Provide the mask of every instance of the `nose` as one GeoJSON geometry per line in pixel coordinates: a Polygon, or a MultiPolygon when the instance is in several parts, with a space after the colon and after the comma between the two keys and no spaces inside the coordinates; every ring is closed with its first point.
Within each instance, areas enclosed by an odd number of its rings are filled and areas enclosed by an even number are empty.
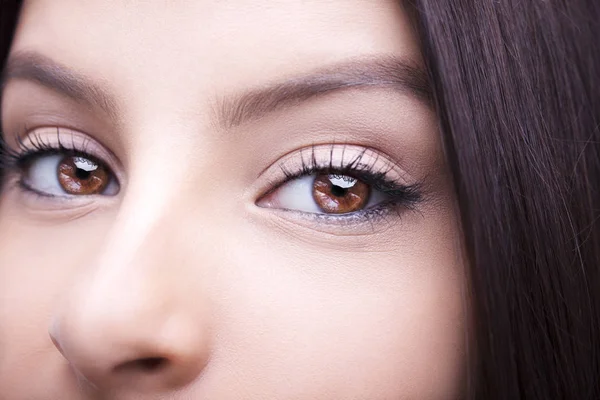
{"type": "Polygon", "coordinates": [[[184,386],[196,378],[207,364],[209,349],[208,327],[202,299],[197,286],[191,284],[183,268],[168,262],[168,244],[145,238],[145,243],[127,244],[127,239],[120,236],[118,240],[113,241],[112,248],[102,252],[102,258],[85,270],[84,278],[77,283],[55,315],[49,330],[53,342],[66,359],[81,381],[101,392],[118,393],[122,390],[137,393],[155,393],[171,390],[184,386]]]}

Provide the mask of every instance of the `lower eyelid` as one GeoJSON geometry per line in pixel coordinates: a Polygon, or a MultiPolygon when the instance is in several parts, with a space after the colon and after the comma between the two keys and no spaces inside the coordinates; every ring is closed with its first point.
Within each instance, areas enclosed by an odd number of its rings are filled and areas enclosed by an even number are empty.
{"type": "Polygon", "coordinates": [[[373,208],[367,209],[353,213],[343,214],[319,214],[284,210],[280,209],[268,210],[267,217],[273,218],[275,222],[286,224],[283,228],[288,232],[290,224],[306,231],[310,238],[313,238],[311,232],[317,232],[329,236],[341,237],[348,236],[362,236],[382,233],[395,226],[402,223],[403,211],[412,212],[400,205],[392,203],[387,203],[373,208]]]}
{"type": "Polygon", "coordinates": [[[316,219],[314,220],[335,221],[347,224],[350,223],[363,222],[369,220],[372,222],[383,216],[388,214],[391,209],[396,207],[397,205],[389,202],[387,203],[381,204],[374,207],[368,208],[353,212],[339,214],[317,213],[303,213],[306,217],[316,219]]]}
{"type": "Polygon", "coordinates": [[[6,194],[12,193],[11,196],[17,196],[16,201],[20,204],[24,205],[23,209],[36,213],[44,214],[48,212],[48,217],[57,212],[67,212],[72,213],[81,210],[89,209],[97,203],[93,198],[77,197],[53,196],[38,192],[34,188],[28,187],[26,183],[16,174],[11,172],[6,176],[1,189],[6,194]]]}

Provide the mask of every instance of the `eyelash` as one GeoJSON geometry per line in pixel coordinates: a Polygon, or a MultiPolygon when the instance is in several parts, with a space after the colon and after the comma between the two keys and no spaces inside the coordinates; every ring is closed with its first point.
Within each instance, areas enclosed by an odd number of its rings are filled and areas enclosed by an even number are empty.
{"type": "Polygon", "coordinates": [[[372,221],[384,217],[399,206],[405,209],[414,209],[417,204],[422,201],[422,192],[420,183],[408,185],[399,183],[388,176],[393,167],[390,160],[385,168],[375,168],[378,158],[370,163],[362,162],[366,152],[366,148],[360,153],[349,161],[345,161],[339,165],[333,165],[333,150],[340,145],[332,143],[330,151],[329,161],[325,163],[318,163],[316,155],[317,145],[310,146],[310,157],[301,157],[301,165],[295,171],[288,168],[283,163],[279,167],[285,178],[272,186],[273,188],[266,195],[275,191],[289,181],[310,175],[325,174],[334,174],[351,176],[369,185],[374,189],[383,193],[391,199],[374,207],[346,214],[318,214],[299,211],[294,211],[316,220],[343,222],[350,222],[364,220],[372,221]]]}
{"type": "Polygon", "coordinates": [[[87,141],[82,145],[78,145],[72,142],[70,147],[63,144],[61,140],[62,133],[57,129],[56,137],[57,139],[57,144],[51,144],[38,134],[29,135],[27,144],[20,136],[16,135],[19,150],[12,150],[4,140],[4,134],[0,135],[0,159],[2,163],[0,165],[4,168],[12,168],[17,167],[21,164],[36,156],[56,153],[60,151],[61,155],[63,152],[70,153],[87,154],[87,141]]]}
{"type": "MultiPolygon", "coordinates": [[[[353,158],[338,165],[334,165],[333,156],[334,147],[339,150],[340,144],[332,144],[328,162],[321,162],[317,161],[316,153],[317,145],[311,146],[309,156],[301,155],[301,163],[295,170],[289,169],[284,162],[279,166],[284,178],[273,184],[266,195],[275,191],[289,181],[310,175],[325,174],[334,174],[351,176],[369,185],[373,189],[385,194],[389,200],[372,207],[345,214],[318,214],[299,211],[294,212],[314,221],[323,223],[346,224],[355,224],[365,222],[371,223],[387,217],[391,211],[399,214],[401,210],[414,209],[417,204],[422,201],[421,187],[419,183],[410,185],[402,184],[390,178],[389,173],[393,168],[391,161],[387,161],[384,168],[376,168],[377,157],[371,163],[363,161],[367,148],[353,158]]],[[[29,137],[26,144],[21,138],[18,142],[19,150],[12,150],[0,135],[0,169],[18,174],[19,178],[17,182],[20,188],[32,194],[47,198],[52,196],[37,191],[26,184],[23,178],[22,174],[28,163],[42,156],[58,154],[68,156],[79,156],[102,162],[88,151],[89,139],[79,143],[67,140],[67,144],[63,143],[59,129],[56,136],[56,143],[51,143],[44,138],[35,134],[29,137]]]]}
{"type": "MultiPolygon", "coordinates": [[[[82,157],[103,163],[99,158],[91,154],[88,149],[89,140],[85,140],[81,143],[77,143],[73,140],[67,145],[62,143],[60,130],[57,128],[56,139],[56,143],[51,143],[39,135],[34,134],[29,136],[26,144],[20,136],[15,135],[18,139],[18,150],[14,150],[10,148],[4,139],[4,134],[0,134],[0,170],[8,171],[10,173],[22,173],[28,163],[39,157],[59,154],[68,157],[82,157]]],[[[50,195],[42,193],[28,186],[21,175],[18,182],[19,187],[24,190],[43,197],[55,197],[50,195]]]]}

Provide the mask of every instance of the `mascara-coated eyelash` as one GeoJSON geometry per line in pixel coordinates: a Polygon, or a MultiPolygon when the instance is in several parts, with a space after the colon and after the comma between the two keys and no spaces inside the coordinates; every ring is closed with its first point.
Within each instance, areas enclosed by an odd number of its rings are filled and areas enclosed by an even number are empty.
{"type": "Polygon", "coordinates": [[[71,140],[64,140],[65,133],[59,128],[46,128],[30,134],[25,139],[17,138],[18,150],[11,149],[4,141],[0,155],[0,166],[18,179],[18,186],[24,191],[34,193],[43,197],[76,197],[94,195],[115,195],[119,190],[119,185],[112,171],[103,160],[102,155],[97,155],[101,150],[94,151],[93,141],[83,135],[71,132],[71,140]]]}
{"type": "Polygon", "coordinates": [[[414,207],[421,199],[420,184],[409,181],[399,172],[399,167],[383,154],[372,149],[353,145],[341,145],[333,144],[327,146],[323,145],[302,149],[285,157],[275,165],[279,170],[279,177],[270,183],[271,189],[256,202],[259,207],[278,209],[304,214],[308,217],[321,221],[332,219],[354,221],[362,217],[367,218],[383,216],[387,211],[414,207]]]}
{"type": "Polygon", "coordinates": [[[89,154],[87,148],[90,140],[85,138],[81,144],[73,140],[67,145],[61,137],[61,130],[57,128],[55,132],[56,143],[52,143],[46,138],[39,134],[31,134],[24,139],[18,135],[14,136],[17,142],[18,150],[12,149],[5,140],[6,134],[0,134],[0,168],[8,170],[12,170],[23,167],[31,159],[42,154],[51,155],[49,154],[85,155],[89,154]]]}
{"type": "Polygon", "coordinates": [[[338,166],[333,165],[331,160],[328,166],[320,166],[315,159],[314,152],[308,160],[302,159],[301,169],[297,171],[289,171],[285,166],[281,166],[282,171],[287,181],[303,176],[315,174],[342,175],[354,177],[395,199],[409,203],[416,203],[422,198],[418,189],[419,184],[405,185],[391,180],[387,175],[390,169],[378,170],[374,170],[372,165],[360,163],[366,151],[366,149],[349,162],[338,166]]]}

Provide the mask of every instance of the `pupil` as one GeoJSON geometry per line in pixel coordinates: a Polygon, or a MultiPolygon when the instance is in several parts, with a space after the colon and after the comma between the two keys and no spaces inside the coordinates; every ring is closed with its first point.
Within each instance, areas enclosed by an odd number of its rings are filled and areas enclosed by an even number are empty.
{"type": "Polygon", "coordinates": [[[81,180],[86,180],[90,178],[91,172],[80,168],[76,168],[75,174],[77,178],[81,180]]]}
{"type": "Polygon", "coordinates": [[[332,185],[331,188],[331,192],[334,196],[338,197],[342,197],[346,195],[347,191],[347,189],[341,187],[336,185],[332,185]]]}

